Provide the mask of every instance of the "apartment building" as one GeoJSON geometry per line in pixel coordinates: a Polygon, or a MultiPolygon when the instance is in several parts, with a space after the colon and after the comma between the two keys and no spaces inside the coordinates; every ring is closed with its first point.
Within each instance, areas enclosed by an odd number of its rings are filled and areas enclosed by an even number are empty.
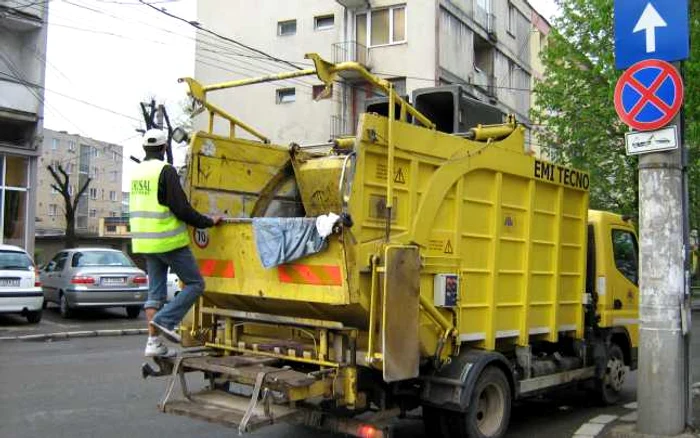
{"type": "MultiPolygon", "coordinates": [[[[365,65],[370,71],[392,81],[399,94],[409,96],[416,89],[446,84],[461,84],[470,97],[494,104],[507,113],[515,113],[519,120],[528,123],[531,98],[532,59],[530,42],[532,9],[525,0],[357,0],[270,0],[250,14],[250,3],[242,0],[213,0],[198,3],[198,21],[208,28],[222,32],[302,68],[311,64],[303,59],[305,52],[316,52],[332,62],[355,61],[365,65]]],[[[278,142],[317,143],[341,135],[353,134],[360,114],[381,95],[361,80],[349,78],[334,84],[331,97],[319,100],[323,87],[316,78],[311,77],[210,93],[211,99],[278,142]]],[[[280,62],[261,59],[239,48],[227,47],[201,34],[197,40],[195,77],[202,82],[208,84],[245,76],[257,76],[295,68],[280,62]]],[[[216,128],[227,129],[222,124],[216,128]]]]}
{"type": "Polygon", "coordinates": [[[0,216],[0,243],[22,246],[31,254],[34,250],[34,227],[35,203],[37,192],[37,167],[40,151],[44,109],[44,85],[45,81],[48,2],[32,2],[8,0],[0,0],[0,216]]]}
{"type": "Polygon", "coordinates": [[[69,191],[75,195],[90,177],[90,185],[79,201],[76,216],[76,232],[80,234],[98,235],[100,226],[100,217],[122,217],[122,177],[123,153],[122,146],[96,140],[65,132],[45,129],[42,155],[40,163],[38,186],[39,190],[36,214],[36,227],[38,235],[48,235],[63,234],[65,229],[64,202],[63,197],[51,185],[55,182],[46,166],[57,168],[60,164],[70,177],[69,191]]]}
{"type": "MultiPolygon", "coordinates": [[[[540,58],[539,54],[546,48],[550,31],[551,31],[551,24],[540,14],[533,10],[532,19],[531,48],[532,66],[532,82],[531,86],[533,90],[537,82],[544,80],[545,67],[540,58]]],[[[547,159],[546,151],[538,144],[537,137],[537,133],[544,127],[533,124],[531,134],[533,135],[531,148],[535,156],[547,159]]],[[[532,104],[533,108],[537,106],[537,96],[533,93],[532,104]]]]}

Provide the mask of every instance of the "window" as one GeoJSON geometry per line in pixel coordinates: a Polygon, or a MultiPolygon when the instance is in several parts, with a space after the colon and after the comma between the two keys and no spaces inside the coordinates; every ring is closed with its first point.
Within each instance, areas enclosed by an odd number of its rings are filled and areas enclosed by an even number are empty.
{"type": "Polygon", "coordinates": [[[126,255],[119,251],[85,251],[75,253],[72,260],[72,267],[97,266],[108,266],[133,267],[134,264],[126,255]]]}
{"type": "Polygon", "coordinates": [[[60,142],[60,140],[59,139],[53,138],[52,141],[51,150],[55,151],[56,150],[58,149],[60,142]]]}
{"type": "Polygon", "coordinates": [[[508,17],[506,27],[507,25],[507,32],[513,37],[515,37],[516,29],[516,12],[515,8],[512,3],[508,3],[508,17]]]}
{"type": "Polygon", "coordinates": [[[91,152],[93,158],[98,158],[99,156],[99,151],[97,147],[92,147],[91,152]]]}
{"type": "Polygon", "coordinates": [[[636,240],[634,236],[631,232],[622,230],[612,230],[612,237],[615,264],[619,272],[623,274],[628,280],[636,285],[638,284],[638,248],[636,240]]]}
{"type": "Polygon", "coordinates": [[[326,30],[334,28],[334,15],[326,15],[324,16],[320,16],[314,17],[314,26],[315,30],[326,30]]]}
{"type": "Polygon", "coordinates": [[[117,162],[119,157],[117,156],[119,155],[116,151],[112,151],[112,160],[115,162],[117,162]]]}
{"type": "Polygon", "coordinates": [[[322,95],[325,90],[325,85],[313,85],[312,90],[312,98],[315,100],[326,99],[330,99],[332,96],[333,91],[332,86],[331,84],[330,88],[330,92],[326,95],[322,95]]]}
{"type": "Polygon", "coordinates": [[[89,212],[89,217],[93,218],[97,217],[97,210],[95,209],[91,209],[89,212]]]}
{"type": "Polygon", "coordinates": [[[101,192],[101,199],[104,200],[105,200],[105,189],[102,189],[101,192]]]}
{"type": "Polygon", "coordinates": [[[117,201],[117,198],[116,191],[110,191],[109,196],[110,201],[117,201]]]}
{"type": "Polygon", "coordinates": [[[119,216],[118,212],[114,211],[110,211],[110,217],[119,217],[119,216]]]}
{"type": "Polygon", "coordinates": [[[49,204],[48,215],[51,216],[57,216],[58,214],[58,205],[56,204],[49,204]]]}
{"type": "Polygon", "coordinates": [[[65,252],[61,252],[54,257],[48,264],[45,270],[48,272],[63,271],[69,254],[65,252]]]}
{"type": "Polygon", "coordinates": [[[23,252],[7,250],[0,251],[0,270],[34,270],[34,264],[27,254],[23,252]]]}
{"type": "Polygon", "coordinates": [[[94,200],[98,200],[97,199],[98,190],[95,188],[90,188],[89,190],[90,198],[94,200]]]}
{"type": "Polygon", "coordinates": [[[291,103],[295,102],[296,98],[295,88],[285,88],[281,89],[276,89],[276,100],[277,104],[291,103]]]}
{"type": "Polygon", "coordinates": [[[356,39],[359,44],[366,46],[376,46],[401,43],[406,41],[406,6],[398,6],[384,9],[373,10],[356,16],[356,39]]]}
{"type": "Polygon", "coordinates": [[[65,169],[66,173],[71,174],[73,173],[73,163],[67,163],[65,169]]]}
{"type": "Polygon", "coordinates": [[[73,185],[69,185],[68,190],[69,195],[72,196],[73,196],[74,191],[74,187],[73,185]]]}
{"type": "Polygon", "coordinates": [[[512,61],[508,61],[508,87],[512,89],[516,88],[516,73],[517,67],[512,61]]]}
{"type": "Polygon", "coordinates": [[[52,160],[50,165],[53,170],[58,171],[58,168],[60,164],[60,161],[56,160],[52,160]]]}
{"type": "Polygon", "coordinates": [[[74,151],[75,149],[75,142],[71,140],[71,141],[68,142],[68,150],[70,151],[74,151]]]}
{"type": "Polygon", "coordinates": [[[113,233],[115,233],[117,231],[117,227],[114,225],[107,225],[105,228],[106,232],[113,233]]]}
{"type": "Polygon", "coordinates": [[[59,193],[59,192],[52,184],[51,189],[51,194],[55,194],[54,195],[59,193]]]}
{"type": "Polygon", "coordinates": [[[284,21],[279,21],[277,25],[278,36],[288,36],[295,35],[296,33],[297,24],[296,20],[288,20],[284,21]]]}

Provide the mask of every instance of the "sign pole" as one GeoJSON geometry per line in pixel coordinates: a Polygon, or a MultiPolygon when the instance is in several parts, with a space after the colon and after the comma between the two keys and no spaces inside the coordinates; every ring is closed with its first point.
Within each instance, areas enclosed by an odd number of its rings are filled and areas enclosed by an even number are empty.
{"type": "MultiPolygon", "coordinates": [[[[639,363],[637,381],[638,409],[637,432],[651,435],[672,436],[682,433],[685,428],[688,409],[689,382],[687,382],[686,343],[684,332],[688,328],[686,300],[686,277],[684,229],[686,216],[683,185],[683,147],[671,151],[640,154],[639,165],[640,296],[639,363]]],[[[680,126],[681,118],[677,115],[671,123],[680,126]]]]}

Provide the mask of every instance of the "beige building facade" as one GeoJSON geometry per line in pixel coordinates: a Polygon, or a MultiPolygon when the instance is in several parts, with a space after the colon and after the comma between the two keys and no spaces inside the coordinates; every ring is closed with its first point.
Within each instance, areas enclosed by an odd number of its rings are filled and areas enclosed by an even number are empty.
{"type": "Polygon", "coordinates": [[[52,187],[54,180],[46,166],[57,168],[60,164],[70,177],[70,191],[74,197],[87,180],[91,178],[89,187],[79,201],[76,216],[76,232],[85,235],[99,235],[100,218],[122,216],[122,179],[123,153],[122,146],[96,140],[65,132],[45,129],[42,156],[40,160],[38,184],[39,189],[36,212],[36,227],[38,235],[60,235],[65,233],[65,209],[63,197],[52,187]]]}
{"type": "MultiPolygon", "coordinates": [[[[196,51],[195,78],[206,84],[306,67],[312,64],[303,58],[306,52],[315,52],[333,62],[358,61],[374,73],[392,81],[400,94],[411,96],[413,90],[445,84],[461,84],[469,96],[495,105],[505,113],[515,113],[519,120],[528,123],[531,100],[532,62],[530,41],[532,9],[525,0],[411,0],[400,2],[393,0],[269,0],[251,14],[249,1],[212,0],[198,3],[198,20],[207,28],[230,35],[294,65],[273,61],[232,45],[224,45],[209,36],[198,35],[196,51]]],[[[279,143],[320,143],[341,135],[353,134],[360,114],[365,111],[366,105],[382,96],[362,81],[347,79],[334,84],[331,98],[315,100],[322,88],[316,78],[310,77],[210,93],[209,98],[279,143]]],[[[218,132],[226,132],[228,126],[223,124],[217,125],[218,132]]],[[[203,117],[198,120],[200,129],[207,121],[203,117]]]]}

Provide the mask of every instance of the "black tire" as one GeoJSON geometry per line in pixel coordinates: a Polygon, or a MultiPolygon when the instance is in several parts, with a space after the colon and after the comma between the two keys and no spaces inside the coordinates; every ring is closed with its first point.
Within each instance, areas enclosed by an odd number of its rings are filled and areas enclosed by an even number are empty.
{"type": "Polygon", "coordinates": [[[448,417],[454,413],[430,406],[423,406],[423,419],[425,430],[424,436],[434,438],[448,438],[450,437],[448,425],[448,417]]]}
{"type": "Polygon", "coordinates": [[[464,438],[501,438],[506,433],[510,419],[512,398],[510,385],[503,371],[490,365],[482,371],[470,396],[470,403],[466,414],[453,414],[449,420],[450,436],[464,438]]]}
{"type": "Polygon", "coordinates": [[[126,313],[128,318],[131,319],[137,319],[141,311],[141,307],[139,306],[127,306],[126,309],[126,313]]]}
{"type": "Polygon", "coordinates": [[[67,319],[72,317],[73,315],[73,309],[71,309],[68,303],[67,299],[63,293],[61,293],[59,299],[59,309],[61,317],[67,319]]]}
{"type": "Polygon", "coordinates": [[[617,403],[620,399],[622,386],[626,378],[627,368],[624,362],[624,355],[622,349],[616,344],[611,344],[607,356],[607,363],[605,366],[605,372],[603,376],[597,380],[596,387],[599,400],[603,405],[612,405],[617,403]]]}
{"type": "Polygon", "coordinates": [[[36,324],[40,322],[42,317],[42,310],[37,310],[39,311],[35,311],[27,312],[26,316],[27,320],[30,324],[36,324]]]}

